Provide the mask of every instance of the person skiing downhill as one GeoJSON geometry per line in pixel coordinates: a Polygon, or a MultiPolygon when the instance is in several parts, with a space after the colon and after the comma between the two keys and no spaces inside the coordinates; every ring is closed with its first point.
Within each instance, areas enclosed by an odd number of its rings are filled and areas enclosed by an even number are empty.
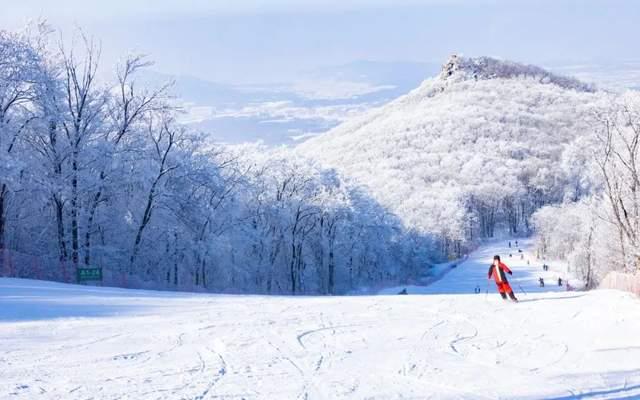
{"type": "Polygon", "coordinates": [[[502,298],[506,300],[508,295],[514,302],[518,301],[513,292],[506,277],[506,273],[512,275],[512,271],[503,263],[502,263],[499,255],[495,255],[493,259],[493,263],[490,267],[488,271],[488,279],[494,278],[499,292],[502,298]]]}

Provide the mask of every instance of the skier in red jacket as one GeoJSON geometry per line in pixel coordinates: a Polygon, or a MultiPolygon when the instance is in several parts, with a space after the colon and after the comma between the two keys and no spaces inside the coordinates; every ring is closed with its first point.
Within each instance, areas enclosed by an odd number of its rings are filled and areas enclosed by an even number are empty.
{"type": "Polygon", "coordinates": [[[499,255],[495,255],[493,260],[493,264],[490,266],[488,273],[488,279],[494,278],[499,292],[503,299],[507,300],[507,293],[514,302],[518,301],[514,294],[512,289],[510,286],[506,277],[506,273],[512,275],[512,271],[505,264],[501,262],[499,255]]]}

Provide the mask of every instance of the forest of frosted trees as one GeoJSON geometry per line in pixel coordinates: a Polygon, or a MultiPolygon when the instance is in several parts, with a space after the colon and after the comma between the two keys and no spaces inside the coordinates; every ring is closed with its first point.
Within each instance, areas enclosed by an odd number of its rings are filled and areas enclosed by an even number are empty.
{"type": "Polygon", "coordinates": [[[0,275],[74,282],[77,268],[102,267],[105,285],[203,291],[302,294],[335,294],[391,283],[409,282],[426,274],[432,264],[461,257],[481,241],[502,235],[536,235],[540,257],[567,258],[589,287],[594,287],[607,269],[638,270],[640,260],[640,165],[637,161],[640,138],[640,104],[635,95],[606,94],[572,79],[557,77],[535,67],[486,59],[452,65],[452,73],[426,82],[416,91],[297,148],[269,148],[256,144],[229,146],[218,144],[176,122],[180,112],[169,84],[154,88],[136,83],[140,72],[151,65],[146,57],[131,54],[115,67],[101,64],[99,46],[80,33],[70,45],[53,39],[46,25],[33,26],[20,33],[0,31],[0,275]],[[466,75],[454,80],[458,67],[466,75]]]}
{"type": "Polygon", "coordinates": [[[572,196],[561,203],[548,205],[537,211],[531,219],[536,233],[538,251],[541,255],[569,261],[569,270],[582,280],[587,288],[595,288],[610,270],[631,274],[640,274],[640,97],[637,92],[630,91],[625,93],[610,96],[595,108],[587,120],[590,128],[570,145],[564,153],[563,163],[567,169],[574,171],[573,180],[578,195],[572,196]]]}
{"type": "Polygon", "coordinates": [[[117,66],[111,80],[104,79],[112,67],[101,65],[99,47],[81,33],[69,47],[52,40],[46,26],[37,26],[20,33],[0,31],[0,273],[5,275],[74,282],[77,267],[103,267],[104,284],[132,287],[263,293],[341,293],[364,286],[411,280],[442,257],[435,238],[406,230],[401,222],[356,186],[286,149],[267,149],[257,145],[227,147],[215,144],[175,122],[179,112],[171,98],[171,85],[150,89],[136,84],[136,75],[151,64],[144,56],[129,56],[117,66]]]}
{"type": "Polygon", "coordinates": [[[301,152],[364,182],[379,202],[396,213],[412,228],[437,235],[450,248],[504,235],[530,235],[530,217],[540,207],[582,197],[586,188],[574,184],[583,171],[564,161],[565,151],[591,128],[585,120],[605,95],[572,79],[557,77],[539,68],[485,58],[469,59],[456,57],[446,63],[440,76],[426,81],[419,88],[379,109],[374,110],[301,145],[301,152]]]}

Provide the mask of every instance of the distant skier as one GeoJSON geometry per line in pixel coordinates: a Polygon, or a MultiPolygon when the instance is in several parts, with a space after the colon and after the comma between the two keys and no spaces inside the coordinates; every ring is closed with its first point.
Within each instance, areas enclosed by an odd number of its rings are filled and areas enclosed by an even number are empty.
{"type": "Polygon", "coordinates": [[[511,242],[511,241],[508,242],[509,248],[511,248],[512,247],[511,242]]]}
{"type": "Polygon", "coordinates": [[[541,276],[539,279],[539,285],[540,287],[544,287],[545,283],[544,285],[544,280],[541,276]]]}
{"type": "Polygon", "coordinates": [[[558,280],[558,286],[562,286],[563,281],[561,277],[559,277],[558,280]]]}
{"type": "Polygon", "coordinates": [[[496,281],[497,288],[502,298],[506,300],[508,295],[514,302],[518,301],[514,294],[512,289],[510,286],[506,277],[506,273],[512,275],[512,271],[503,263],[502,263],[499,255],[495,255],[493,259],[493,263],[490,267],[488,271],[488,279],[492,278],[496,281]]]}
{"type": "Polygon", "coordinates": [[[518,241],[516,240],[515,242],[515,246],[518,247],[518,241]]]}

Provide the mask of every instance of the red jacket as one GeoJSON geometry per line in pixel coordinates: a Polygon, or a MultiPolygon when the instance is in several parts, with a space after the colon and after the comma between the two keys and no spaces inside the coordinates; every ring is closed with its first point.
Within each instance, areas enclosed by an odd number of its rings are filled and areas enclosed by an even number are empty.
{"type": "Polygon", "coordinates": [[[506,273],[512,274],[512,271],[508,268],[506,264],[500,262],[497,269],[494,264],[491,265],[488,272],[488,278],[494,278],[495,282],[499,284],[503,282],[507,282],[506,273]]]}

